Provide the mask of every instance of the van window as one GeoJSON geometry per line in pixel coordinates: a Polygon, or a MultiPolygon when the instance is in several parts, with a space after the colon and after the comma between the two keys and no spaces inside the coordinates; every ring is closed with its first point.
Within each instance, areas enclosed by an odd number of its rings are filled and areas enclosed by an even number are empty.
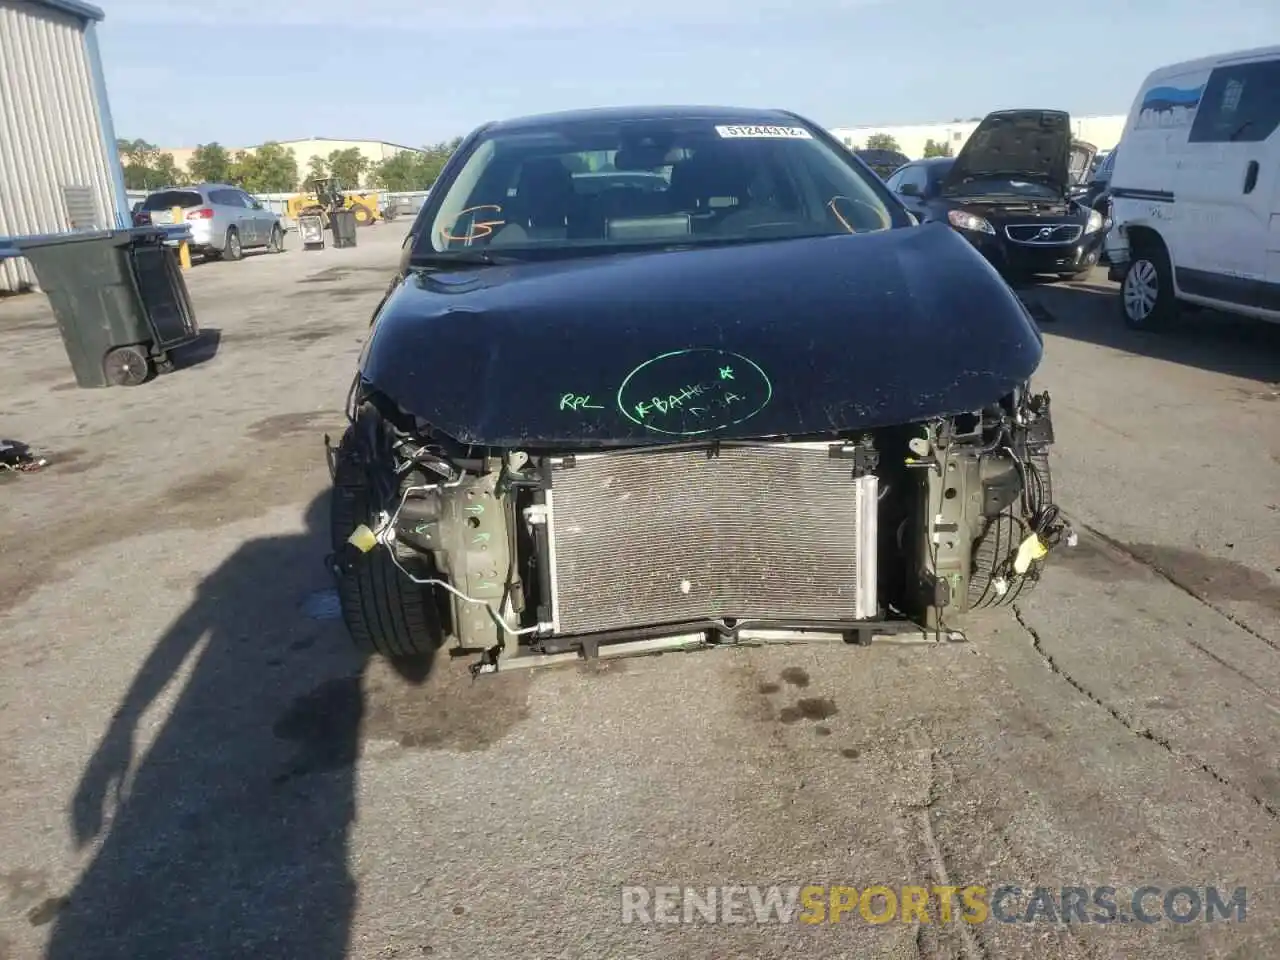
{"type": "Polygon", "coordinates": [[[1260,142],[1266,140],[1280,123],[1280,59],[1222,67],[1214,70],[1208,80],[1194,119],[1189,138],[1189,142],[1260,142]]]}

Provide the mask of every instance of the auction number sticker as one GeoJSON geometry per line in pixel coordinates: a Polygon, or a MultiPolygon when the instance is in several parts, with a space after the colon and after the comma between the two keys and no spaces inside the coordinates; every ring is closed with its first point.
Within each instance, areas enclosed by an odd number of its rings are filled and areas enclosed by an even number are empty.
{"type": "Polygon", "coordinates": [[[797,126],[749,125],[718,125],[714,128],[721,138],[757,138],[780,139],[812,139],[812,135],[806,128],[797,126]]]}

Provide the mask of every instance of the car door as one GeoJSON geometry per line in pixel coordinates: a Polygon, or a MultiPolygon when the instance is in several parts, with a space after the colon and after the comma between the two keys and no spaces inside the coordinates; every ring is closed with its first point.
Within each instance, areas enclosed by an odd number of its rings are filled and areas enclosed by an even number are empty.
{"type": "Polygon", "coordinates": [[[1280,311],[1280,226],[1274,225],[1280,192],[1280,58],[1218,64],[1208,76],[1187,140],[1198,161],[1182,165],[1177,178],[1176,207],[1179,226],[1174,261],[1176,283],[1183,293],[1247,307],[1280,311]]]}
{"type": "Polygon", "coordinates": [[[240,191],[240,197],[249,210],[249,217],[253,220],[255,227],[255,245],[264,245],[268,243],[271,235],[272,228],[276,221],[274,213],[266,208],[264,204],[251,195],[240,191]]]}
{"type": "Polygon", "coordinates": [[[251,213],[239,190],[224,188],[211,192],[211,198],[219,206],[228,227],[234,226],[238,232],[242,248],[257,245],[256,224],[250,215],[251,213]]]}

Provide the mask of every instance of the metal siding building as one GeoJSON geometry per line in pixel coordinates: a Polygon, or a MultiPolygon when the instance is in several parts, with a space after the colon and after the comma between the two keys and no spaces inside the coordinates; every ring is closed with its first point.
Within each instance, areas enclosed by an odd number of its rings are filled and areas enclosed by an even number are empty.
{"type": "MultiPolygon", "coordinates": [[[[104,13],[78,0],[0,0],[0,238],[40,235],[127,225],[129,218],[122,171],[109,110],[95,29],[104,13]]],[[[25,259],[0,259],[0,290],[19,290],[37,281],[25,259]]]]}

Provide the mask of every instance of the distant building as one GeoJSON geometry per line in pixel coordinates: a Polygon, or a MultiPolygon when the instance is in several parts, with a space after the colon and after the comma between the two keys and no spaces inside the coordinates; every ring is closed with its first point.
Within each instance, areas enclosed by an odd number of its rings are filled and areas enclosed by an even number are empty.
{"type": "MultiPolygon", "coordinates": [[[[324,138],[302,139],[277,141],[280,145],[293,153],[297,162],[300,178],[305,177],[312,157],[317,156],[326,159],[332,152],[356,148],[369,160],[371,167],[404,151],[423,152],[418,148],[381,141],[363,140],[344,140],[324,138]]],[[[195,151],[196,147],[161,147],[160,152],[171,153],[178,168],[185,171],[195,151]]],[[[256,148],[223,145],[233,157],[238,150],[251,150],[256,148]]]]}
{"type": "MultiPolygon", "coordinates": [[[[96,24],[104,18],[101,10],[78,0],[28,0],[16,4],[0,0],[0,91],[12,107],[0,113],[0,237],[19,237],[108,228],[129,223],[126,191],[110,113],[96,35],[96,24]]],[[[0,259],[0,290],[13,291],[36,285],[35,273],[24,258],[0,259]]]]}
{"type": "MultiPolygon", "coordinates": [[[[930,140],[950,145],[953,154],[957,153],[980,123],[980,119],[907,126],[864,126],[835,128],[829,132],[851,149],[866,147],[868,138],[876,134],[887,134],[893,138],[901,152],[914,160],[924,157],[925,143],[930,140]]],[[[1093,145],[1101,151],[1113,149],[1119,141],[1126,122],[1126,115],[1071,117],[1075,137],[1093,145]]]]}

